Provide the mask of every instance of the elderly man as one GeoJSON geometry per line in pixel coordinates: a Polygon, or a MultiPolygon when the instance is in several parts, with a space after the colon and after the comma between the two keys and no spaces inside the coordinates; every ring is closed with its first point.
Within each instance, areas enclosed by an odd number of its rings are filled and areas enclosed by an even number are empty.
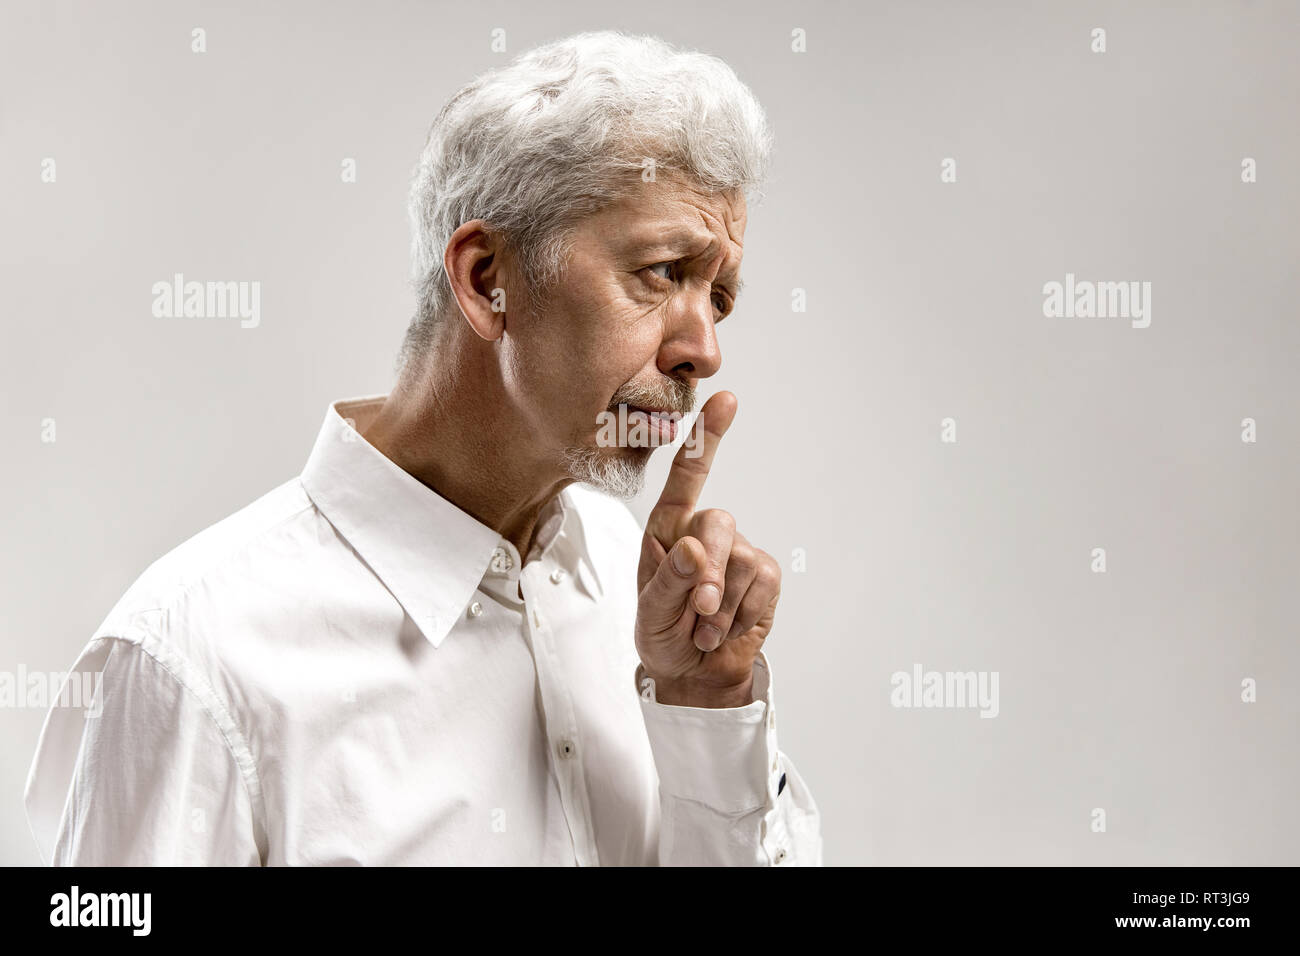
{"type": "Polygon", "coordinates": [[[762,110],[729,68],[715,58],[677,51],[654,39],[596,32],[541,47],[461,89],[435,120],[410,194],[419,307],[403,346],[401,373],[391,395],[333,402],[302,474],[159,559],[127,592],[86,647],[73,671],[102,674],[91,711],[51,708],[27,784],[27,811],[43,858],[59,864],[237,864],[820,865],[820,819],[810,790],[777,745],[772,675],[760,649],[774,623],[780,566],[739,533],[727,512],[695,507],[737,399],[722,391],[704,405],[643,531],[620,499],[636,494],[653,447],[676,439],[699,382],[721,366],[716,325],[735,308],[748,192],[762,180],[770,142],[762,110]],[[619,414],[637,440],[609,441],[609,414],[619,414]]]}

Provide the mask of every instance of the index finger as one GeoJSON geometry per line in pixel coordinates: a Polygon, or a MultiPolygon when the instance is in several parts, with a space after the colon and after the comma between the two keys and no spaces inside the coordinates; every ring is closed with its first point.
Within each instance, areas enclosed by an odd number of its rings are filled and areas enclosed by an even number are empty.
{"type": "Polygon", "coordinates": [[[698,431],[698,447],[692,448],[690,442],[684,442],[675,457],[661,495],[648,517],[646,530],[669,549],[684,533],[708,476],[715,453],[721,439],[733,421],[738,408],[738,401],[732,392],[722,391],[712,396],[702,409],[694,426],[698,431]]]}

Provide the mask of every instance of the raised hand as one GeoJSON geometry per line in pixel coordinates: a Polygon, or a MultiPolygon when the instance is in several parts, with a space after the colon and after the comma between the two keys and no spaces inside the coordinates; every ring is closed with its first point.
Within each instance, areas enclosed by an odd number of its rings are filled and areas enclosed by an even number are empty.
{"type": "Polygon", "coordinates": [[[703,407],[695,427],[701,429],[701,455],[688,457],[688,444],[679,449],[659,499],[647,520],[638,573],[639,599],[635,641],[646,675],[656,679],[656,698],[660,703],[705,707],[736,707],[752,702],[753,663],[772,626],[780,591],[781,571],[776,559],[754,547],[736,529],[733,516],[719,509],[695,510],[721,439],[736,415],[737,399],[731,392],[717,392],[703,407]]]}

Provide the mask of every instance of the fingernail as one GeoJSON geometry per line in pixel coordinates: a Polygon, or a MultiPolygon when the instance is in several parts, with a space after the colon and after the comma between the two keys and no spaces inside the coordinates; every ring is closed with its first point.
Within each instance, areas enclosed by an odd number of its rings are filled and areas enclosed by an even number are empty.
{"type": "Polygon", "coordinates": [[[674,549],[672,556],[673,566],[678,573],[684,575],[692,575],[696,570],[696,565],[694,560],[688,549],[684,547],[679,547],[674,549]]]}
{"type": "Polygon", "coordinates": [[[720,631],[717,627],[707,624],[702,624],[695,630],[694,641],[697,648],[702,651],[707,652],[714,650],[721,643],[720,636],[720,631]]]}
{"type": "Polygon", "coordinates": [[[702,615],[714,614],[720,606],[722,598],[721,590],[714,584],[709,583],[701,586],[696,592],[696,604],[697,612],[702,615]]]}

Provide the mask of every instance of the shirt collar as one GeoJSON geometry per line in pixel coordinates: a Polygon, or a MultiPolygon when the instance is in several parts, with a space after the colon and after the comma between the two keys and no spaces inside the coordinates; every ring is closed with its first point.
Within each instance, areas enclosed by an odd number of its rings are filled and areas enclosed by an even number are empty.
{"type": "MultiPolygon", "coordinates": [[[[300,479],[312,502],[357,552],[436,648],[459,621],[500,547],[519,557],[513,546],[496,531],[442,497],[398,466],[359,435],[378,412],[387,396],[377,395],[332,402],[300,479]]],[[[598,597],[603,591],[575,500],[567,487],[544,513],[536,552],[549,555],[577,575],[589,573],[598,597]],[[558,518],[554,533],[546,535],[546,522],[558,518]]]]}

